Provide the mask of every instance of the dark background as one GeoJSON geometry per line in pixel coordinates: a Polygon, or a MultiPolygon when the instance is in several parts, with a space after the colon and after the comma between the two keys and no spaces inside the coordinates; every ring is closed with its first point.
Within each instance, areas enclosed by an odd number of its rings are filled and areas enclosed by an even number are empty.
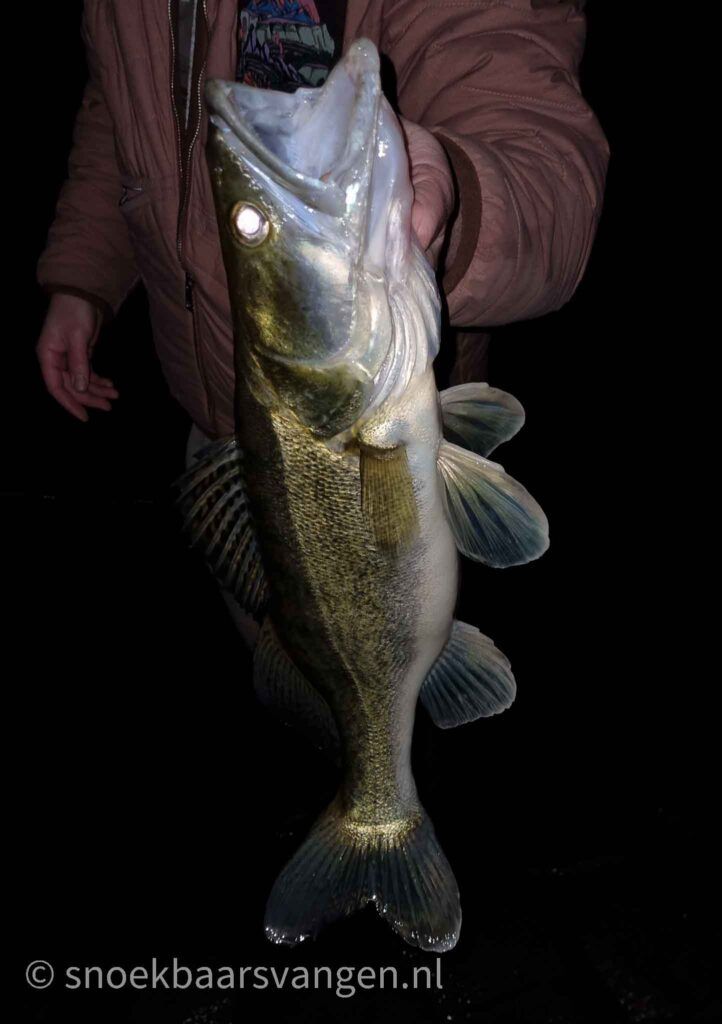
{"type": "Polygon", "coordinates": [[[33,274],[65,170],[71,129],[85,79],[77,0],[13,15],[33,54],[9,115],[11,184],[4,203],[17,228],[6,286],[5,466],[2,507],[8,638],[4,671],[11,812],[9,887],[19,910],[13,925],[23,1024],[255,1020],[273,1011],[286,1019],[458,1021],[587,1024],[661,1020],[681,1023],[719,1020],[712,974],[714,856],[708,823],[713,811],[708,753],[716,724],[695,654],[700,629],[685,622],[692,587],[678,578],[690,558],[705,558],[705,522],[686,523],[683,512],[696,487],[672,446],[694,430],[693,394],[680,371],[684,342],[676,307],[687,302],[689,249],[679,240],[678,180],[670,176],[684,161],[685,121],[668,103],[680,70],[670,71],[669,45],[645,16],[591,1],[583,85],[613,148],[605,209],[588,272],[572,301],[558,313],[494,331],[489,380],[519,397],[527,411],[527,427],[503,452],[502,463],[536,495],[551,521],[552,548],[539,563],[500,573],[465,564],[460,617],[480,625],[513,661],[520,692],[512,712],[444,734],[419,715],[414,757],[420,793],[458,878],[465,915],[460,944],[442,962],[444,989],[434,993],[361,992],[346,1001],[327,993],[247,992],[212,1015],[191,1016],[210,997],[32,992],[21,982],[25,962],[38,958],[68,964],[147,964],[151,957],[199,964],[417,964],[430,958],[404,947],[370,910],[295,952],[275,949],[262,936],[263,906],[273,880],[335,788],[334,772],[255,703],[249,684],[249,662],[212,581],[178,536],[167,487],[182,469],[189,418],[169,397],[153,351],[143,294],[134,293],[97,350],[96,369],[113,377],[122,395],[111,414],[91,411],[89,425],[79,424],[45,396],[33,352],[46,306],[33,274]]]}

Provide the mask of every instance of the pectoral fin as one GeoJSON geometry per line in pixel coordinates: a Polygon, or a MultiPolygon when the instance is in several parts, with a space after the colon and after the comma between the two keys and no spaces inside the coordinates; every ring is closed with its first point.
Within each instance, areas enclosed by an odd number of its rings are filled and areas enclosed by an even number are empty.
{"type": "Polygon", "coordinates": [[[499,465],[444,440],[440,446],[437,464],[443,481],[443,499],[446,512],[459,551],[471,559],[496,567],[506,567],[531,561],[544,553],[549,544],[547,519],[540,507],[530,494],[499,465]]]}
{"type": "Polygon", "coordinates": [[[488,456],[497,446],[513,437],[523,425],[525,414],[522,406],[512,395],[483,383],[467,383],[441,391],[440,396],[444,437],[450,442],[473,451],[482,456],[488,456]]]}
{"type": "Polygon", "coordinates": [[[242,451],[233,435],[210,444],[197,453],[198,462],[175,482],[176,504],[183,518],[182,529],[189,537],[191,546],[199,548],[212,571],[222,585],[231,592],[242,607],[251,614],[257,614],[265,605],[267,598],[267,584],[252,523],[243,481],[242,451]]]}
{"type": "Polygon", "coordinates": [[[442,728],[450,728],[499,713],[510,706],[516,694],[516,685],[508,659],[496,647],[491,640],[474,627],[455,620],[449,641],[433,666],[421,688],[420,698],[436,725],[442,728]]]}
{"type": "Polygon", "coordinates": [[[360,469],[363,513],[371,527],[375,541],[380,549],[391,552],[395,552],[407,546],[418,534],[419,526],[418,513],[406,448],[404,445],[386,449],[360,444],[360,469]]]}

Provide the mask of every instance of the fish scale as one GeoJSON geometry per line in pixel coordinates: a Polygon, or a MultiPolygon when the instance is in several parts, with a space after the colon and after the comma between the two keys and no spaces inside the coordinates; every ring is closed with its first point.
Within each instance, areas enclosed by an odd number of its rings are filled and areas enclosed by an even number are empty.
{"type": "Polygon", "coordinates": [[[381,92],[378,55],[371,42],[354,42],[320,89],[275,94],[213,79],[205,89],[212,120],[207,153],[234,323],[237,433],[214,444],[179,482],[179,504],[192,535],[220,580],[247,610],[263,618],[254,661],[254,685],[261,701],[303,725],[311,741],[341,754],[341,788],[277,879],[267,903],[265,929],[270,941],[294,945],[369,902],[409,944],[444,952],[457,943],[462,915],[457,884],[417,794],[411,767],[411,737],[419,697],[436,725],[449,728],[499,713],[511,705],[517,688],[507,658],[474,626],[454,621],[459,552],[499,568],[537,558],[548,546],[547,520],[530,494],[486,456],[521,427],[524,413],[516,399],[484,384],[465,385],[437,394],[432,366],[439,344],[440,301],[432,270],[411,233],[412,187],[401,128],[381,92]]]}
{"type": "Polygon", "coordinates": [[[424,564],[424,542],[420,539],[402,560],[377,551],[370,528],[361,513],[359,457],[332,451],[282,414],[270,414],[247,393],[240,399],[249,496],[253,504],[264,565],[275,584],[270,612],[279,637],[301,671],[323,695],[338,718],[353,776],[343,787],[354,820],[378,825],[405,812],[394,754],[400,735],[410,731],[413,723],[400,721],[396,694],[411,661],[417,617],[414,602],[424,564]]]}

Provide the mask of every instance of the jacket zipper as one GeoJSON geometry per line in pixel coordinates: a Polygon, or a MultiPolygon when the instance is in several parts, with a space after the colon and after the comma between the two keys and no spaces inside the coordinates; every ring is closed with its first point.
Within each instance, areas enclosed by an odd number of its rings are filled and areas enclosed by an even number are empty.
{"type": "MultiPolygon", "coordinates": [[[[207,63],[208,25],[207,1],[201,0],[201,7],[205,30],[205,42],[206,51],[195,83],[196,91],[196,113],[193,134],[185,146],[178,113],[175,88],[176,48],[173,0],[168,0],[168,12],[171,46],[170,92],[176,131],[176,139],[179,174],[180,197],[176,239],[176,249],[179,263],[184,273],[184,306],[192,314],[193,326],[193,340],[199,374],[205,391],[209,419],[214,426],[215,404],[209,387],[197,329],[194,295],[194,280],[184,258],[183,245],[187,225],[190,166],[193,151],[201,129],[202,108],[201,87],[207,63]]],[[[191,62],[196,63],[195,50],[191,62]]]]}

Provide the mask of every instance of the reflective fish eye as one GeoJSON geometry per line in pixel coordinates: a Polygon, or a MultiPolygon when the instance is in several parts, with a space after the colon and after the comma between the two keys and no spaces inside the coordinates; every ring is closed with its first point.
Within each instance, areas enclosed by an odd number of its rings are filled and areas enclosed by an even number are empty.
{"type": "Polygon", "coordinates": [[[239,201],[232,209],[230,218],[231,226],[235,236],[242,244],[252,247],[260,245],[268,236],[270,229],[270,222],[264,212],[254,205],[244,201],[239,201]]]}

